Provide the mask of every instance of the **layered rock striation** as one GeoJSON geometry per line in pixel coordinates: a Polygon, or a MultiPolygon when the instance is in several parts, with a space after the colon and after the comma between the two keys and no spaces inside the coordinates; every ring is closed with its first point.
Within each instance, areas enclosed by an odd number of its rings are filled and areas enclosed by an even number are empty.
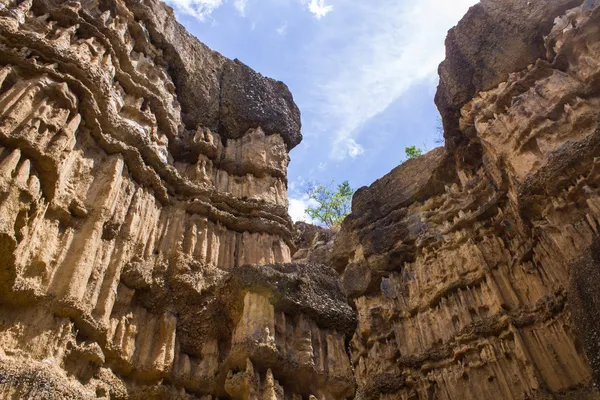
{"type": "Polygon", "coordinates": [[[354,394],[354,381],[345,345],[354,328],[354,314],[345,299],[337,276],[325,267],[299,268],[291,262],[293,227],[287,212],[287,178],[288,152],[301,141],[299,111],[285,85],[257,74],[238,61],[228,60],[191,37],[175,20],[171,9],[156,1],[105,1],[1,0],[0,13],[0,397],[48,399],[135,398],[300,398],[312,395],[322,398],[346,398],[354,394]]]}
{"type": "Polygon", "coordinates": [[[450,32],[447,42],[448,59],[440,67],[441,79],[437,97],[446,130],[447,146],[405,163],[354,196],[352,211],[336,238],[331,259],[356,307],[359,322],[350,347],[360,399],[598,399],[600,314],[597,291],[599,263],[600,179],[598,168],[600,149],[600,5],[599,1],[569,2],[482,1],[450,32]]]}
{"type": "Polygon", "coordinates": [[[353,197],[353,211],[337,233],[303,224],[293,225],[287,213],[287,153],[301,141],[299,112],[286,86],[257,74],[238,61],[228,60],[191,37],[175,20],[171,9],[154,0],[113,0],[72,2],[53,0],[0,1],[0,397],[14,399],[345,399],[600,399],[600,346],[598,340],[600,317],[600,173],[600,4],[599,0],[481,1],[449,34],[436,101],[443,117],[447,145],[403,164],[353,197]]]}

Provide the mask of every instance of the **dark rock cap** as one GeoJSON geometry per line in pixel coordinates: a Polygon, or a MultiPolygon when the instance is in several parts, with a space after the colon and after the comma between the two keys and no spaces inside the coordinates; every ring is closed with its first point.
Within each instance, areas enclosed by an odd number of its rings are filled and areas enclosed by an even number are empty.
{"type": "Polygon", "coordinates": [[[409,204],[444,192],[445,184],[452,181],[454,171],[448,164],[448,156],[443,147],[439,147],[419,157],[409,160],[395,168],[389,173],[369,186],[359,189],[353,197],[352,206],[352,218],[363,221],[361,225],[367,225],[384,217],[394,210],[405,206],[409,204]]]}
{"type": "Polygon", "coordinates": [[[242,298],[237,293],[248,291],[253,291],[269,294],[271,302],[277,311],[282,311],[289,315],[304,314],[316,322],[319,327],[338,331],[351,337],[356,326],[356,319],[354,311],[349,304],[338,274],[332,269],[323,265],[315,264],[302,264],[291,263],[287,264],[274,264],[261,266],[247,265],[238,267],[231,271],[231,275],[224,285],[226,297],[232,296],[238,300],[242,298]]]}
{"type": "Polygon", "coordinates": [[[510,73],[522,70],[539,59],[545,58],[544,35],[550,31],[555,19],[569,9],[582,4],[582,0],[545,0],[541,1],[511,0],[483,0],[470,9],[457,26],[449,31],[446,41],[446,58],[439,67],[440,81],[435,98],[435,102],[442,117],[447,146],[451,150],[465,140],[459,129],[460,109],[479,92],[491,89],[506,79],[510,73]]]}
{"type": "Polygon", "coordinates": [[[155,45],[160,46],[163,53],[164,61],[176,87],[177,98],[181,106],[183,122],[189,130],[195,130],[199,124],[217,132],[224,138],[238,138],[244,135],[248,129],[261,127],[267,135],[280,134],[290,150],[299,144],[302,139],[300,113],[287,86],[282,82],[264,77],[237,60],[233,61],[212,50],[188,33],[182,25],[177,22],[172,9],[159,1],[155,0],[126,0],[128,8],[133,11],[137,18],[144,21],[155,45]]]}

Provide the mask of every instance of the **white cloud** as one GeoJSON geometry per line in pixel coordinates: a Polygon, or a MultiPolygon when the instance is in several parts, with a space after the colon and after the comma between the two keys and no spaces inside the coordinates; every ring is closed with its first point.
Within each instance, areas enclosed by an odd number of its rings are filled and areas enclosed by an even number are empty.
{"type": "Polygon", "coordinates": [[[333,6],[331,5],[327,5],[325,4],[325,0],[310,0],[308,7],[309,11],[314,14],[317,19],[320,19],[325,16],[332,11],[333,11],[333,6]]]}
{"type": "MultiPolygon", "coordinates": [[[[164,0],[179,12],[190,15],[201,21],[204,21],[211,17],[211,13],[226,3],[232,3],[237,12],[243,17],[245,17],[248,0],[164,0]]],[[[325,4],[325,0],[299,0],[303,7],[307,7],[308,11],[312,13],[318,20],[333,11],[333,6],[325,4]]],[[[281,27],[283,28],[281,34],[285,34],[287,28],[287,24],[281,27]]],[[[268,3],[263,6],[268,7],[268,3]]]]}
{"type": "Polygon", "coordinates": [[[302,221],[307,222],[312,222],[311,218],[307,215],[305,211],[309,206],[313,206],[317,205],[316,201],[309,199],[307,195],[305,195],[299,198],[289,198],[289,204],[288,211],[291,217],[294,222],[302,221]]]}
{"type": "Polygon", "coordinates": [[[202,21],[206,20],[211,15],[213,11],[220,7],[224,2],[224,0],[167,0],[167,3],[172,6],[177,10],[186,14],[188,14],[202,21]]]}
{"type": "Polygon", "coordinates": [[[318,88],[312,95],[313,101],[308,106],[317,113],[318,119],[315,123],[321,132],[331,132],[331,158],[338,160],[362,153],[349,139],[358,140],[358,131],[371,119],[384,111],[414,85],[437,78],[437,67],[444,57],[444,40],[447,32],[477,0],[424,0],[420,1],[380,0],[375,2],[360,0],[346,0],[344,8],[340,9],[309,45],[319,51],[307,61],[313,68],[310,73],[317,82],[318,88]]]}
{"type": "Polygon", "coordinates": [[[355,158],[360,155],[364,154],[364,147],[356,142],[354,139],[348,139],[347,138],[346,143],[348,154],[351,158],[355,158]]]}
{"type": "Polygon", "coordinates": [[[277,33],[282,36],[286,35],[288,26],[287,20],[285,23],[278,28],[276,30],[277,33]]]}
{"type": "Polygon", "coordinates": [[[297,178],[289,183],[289,193],[295,193],[296,191],[300,191],[304,190],[307,184],[307,182],[304,178],[303,176],[297,176],[297,178]]]}
{"type": "Polygon", "coordinates": [[[246,5],[247,5],[248,0],[235,0],[234,5],[234,6],[236,9],[240,14],[240,15],[245,16],[246,5]]]}
{"type": "MultiPolygon", "coordinates": [[[[357,157],[364,153],[364,148],[358,143],[364,143],[364,138],[359,137],[360,130],[407,92],[414,85],[435,80],[437,76],[437,67],[444,57],[444,40],[448,29],[457,23],[471,5],[475,4],[478,0],[422,0],[417,2],[408,0],[380,0],[374,1],[352,0],[336,3],[337,0],[286,0],[285,3],[310,12],[317,18],[328,17],[327,24],[312,24],[297,52],[302,55],[299,60],[310,81],[302,90],[302,110],[311,116],[306,125],[307,131],[319,138],[319,146],[330,145],[330,158],[337,161],[349,157],[357,157]],[[325,136],[329,139],[327,145],[322,141],[325,136]]],[[[232,12],[246,13],[248,0],[167,0],[177,11],[195,16],[200,20],[209,19],[212,12],[225,4],[231,5],[232,12]]],[[[290,37],[288,23],[294,23],[291,16],[286,15],[287,21],[283,23],[280,15],[271,13],[282,0],[270,0],[260,4],[264,9],[264,14],[273,18],[275,31],[283,36],[290,37]]],[[[305,135],[304,148],[311,146],[310,134],[305,135]]],[[[300,83],[306,77],[296,76],[300,83]]]]}

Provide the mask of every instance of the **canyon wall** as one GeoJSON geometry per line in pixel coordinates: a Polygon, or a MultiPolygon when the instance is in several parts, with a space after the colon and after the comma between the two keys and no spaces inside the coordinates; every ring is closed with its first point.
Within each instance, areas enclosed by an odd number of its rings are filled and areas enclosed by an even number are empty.
{"type": "Polygon", "coordinates": [[[357,310],[358,326],[349,346],[360,399],[600,399],[595,384],[600,384],[600,301],[600,236],[600,1],[483,1],[474,7],[447,37],[447,59],[440,67],[440,82],[436,100],[444,121],[446,145],[407,162],[353,197],[352,213],[345,221],[328,256],[357,310]]]}
{"type": "Polygon", "coordinates": [[[175,20],[172,10],[156,0],[0,0],[0,398],[17,399],[341,399],[600,399],[596,384],[600,384],[600,239],[600,0],[483,0],[449,33],[436,101],[443,118],[446,146],[405,163],[354,196],[352,211],[337,234],[303,224],[293,225],[287,213],[287,153],[300,142],[300,114],[286,85],[261,76],[238,61],[228,60],[193,38],[175,20]]]}
{"type": "Polygon", "coordinates": [[[155,0],[87,0],[79,2],[44,0],[0,0],[0,398],[69,399],[112,398],[233,398],[343,398],[353,396],[355,384],[345,346],[356,322],[335,273],[325,267],[289,264],[293,250],[293,226],[287,212],[287,153],[300,142],[300,114],[285,84],[258,75],[238,61],[228,60],[191,37],[175,20],[171,9],[155,0]]]}

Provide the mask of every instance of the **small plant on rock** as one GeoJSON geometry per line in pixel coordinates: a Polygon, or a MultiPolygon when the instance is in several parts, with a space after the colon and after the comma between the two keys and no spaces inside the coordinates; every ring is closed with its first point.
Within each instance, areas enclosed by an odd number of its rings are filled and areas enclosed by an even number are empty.
{"type": "Polygon", "coordinates": [[[420,156],[423,154],[423,150],[413,145],[414,146],[406,147],[405,149],[405,153],[408,161],[409,160],[420,156]]]}
{"type": "Polygon", "coordinates": [[[351,202],[354,191],[350,186],[347,180],[338,185],[335,190],[330,187],[334,185],[333,181],[330,186],[311,184],[307,191],[308,198],[317,204],[314,207],[310,206],[306,209],[306,213],[316,222],[330,228],[339,227],[345,218],[351,211],[351,202]]]}

